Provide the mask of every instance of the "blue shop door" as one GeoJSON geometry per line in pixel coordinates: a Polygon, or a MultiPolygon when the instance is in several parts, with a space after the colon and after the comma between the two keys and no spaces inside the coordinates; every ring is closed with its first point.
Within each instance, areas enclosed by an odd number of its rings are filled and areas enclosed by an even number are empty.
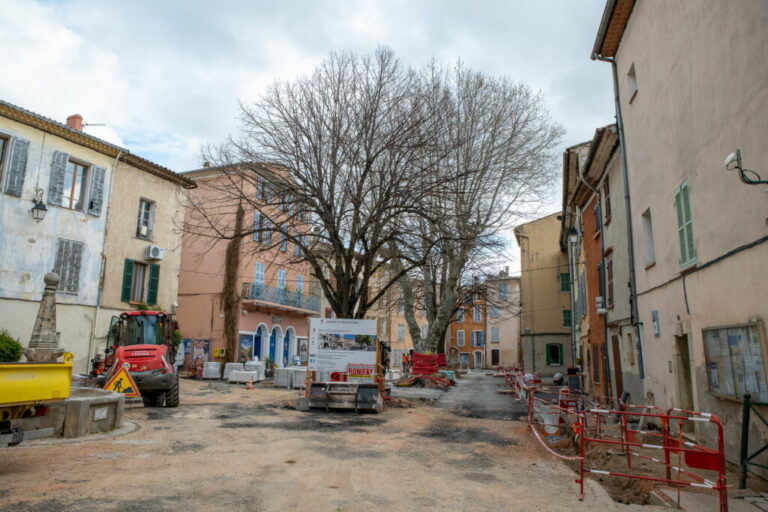
{"type": "Polygon", "coordinates": [[[284,337],[283,344],[283,367],[288,366],[289,356],[289,336],[287,333],[284,337]]]}
{"type": "Polygon", "coordinates": [[[274,366],[275,360],[276,350],[277,332],[274,328],[270,336],[269,347],[269,357],[274,366]]]}
{"type": "Polygon", "coordinates": [[[253,348],[253,354],[254,358],[258,358],[261,362],[262,360],[261,347],[262,343],[262,339],[261,330],[255,335],[255,338],[253,348]]]}

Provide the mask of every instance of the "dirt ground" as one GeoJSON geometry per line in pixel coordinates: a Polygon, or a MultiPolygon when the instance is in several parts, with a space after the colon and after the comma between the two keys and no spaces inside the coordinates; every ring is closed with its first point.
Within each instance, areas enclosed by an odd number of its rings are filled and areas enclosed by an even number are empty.
{"type": "Polygon", "coordinates": [[[578,502],[574,472],[541,449],[529,432],[510,396],[495,393],[496,378],[478,375],[463,379],[458,387],[446,392],[434,406],[419,400],[405,403],[413,406],[388,408],[380,414],[301,412],[292,409],[299,392],[260,387],[253,390],[218,382],[183,380],[181,406],[176,409],[132,407],[126,410],[125,420],[138,424],[139,430],[122,436],[58,444],[28,444],[0,450],[0,510],[52,512],[103,511],[145,512],[188,511],[281,511],[290,510],[335,511],[379,510],[396,511],[557,511],[651,510],[647,507],[616,505],[595,482],[588,483],[586,500],[578,502]]]}

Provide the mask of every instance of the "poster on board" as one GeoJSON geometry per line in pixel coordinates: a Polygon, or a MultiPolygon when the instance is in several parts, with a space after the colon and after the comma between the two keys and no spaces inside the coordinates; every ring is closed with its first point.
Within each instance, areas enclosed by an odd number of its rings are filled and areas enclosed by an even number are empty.
{"type": "Polygon", "coordinates": [[[375,320],[321,318],[311,318],[310,323],[308,365],[310,370],[332,372],[346,372],[350,381],[370,382],[374,375],[376,359],[376,327],[375,320]]]}

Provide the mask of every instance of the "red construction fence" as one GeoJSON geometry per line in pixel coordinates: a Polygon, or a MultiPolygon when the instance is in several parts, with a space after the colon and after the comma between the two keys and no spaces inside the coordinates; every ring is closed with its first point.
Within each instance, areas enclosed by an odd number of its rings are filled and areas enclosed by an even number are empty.
{"type": "Polygon", "coordinates": [[[627,404],[616,398],[595,399],[578,391],[562,387],[546,387],[534,376],[518,371],[505,373],[505,386],[519,401],[526,400],[528,405],[528,420],[533,434],[549,453],[562,459],[579,463],[579,499],[584,499],[584,480],[585,474],[645,480],[679,488],[691,487],[711,490],[718,494],[721,512],[728,511],[723,432],[722,422],[716,415],[674,408],[664,410],[655,406],[627,404]],[[619,449],[626,464],[622,469],[599,466],[597,455],[604,452],[609,448],[619,449]],[[712,429],[716,440],[713,446],[706,446],[693,441],[694,424],[701,429],[712,429]],[[565,441],[572,453],[563,453],[563,449],[553,449],[546,438],[565,441]],[[651,464],[639,469],[639,461],[651,464]]]}

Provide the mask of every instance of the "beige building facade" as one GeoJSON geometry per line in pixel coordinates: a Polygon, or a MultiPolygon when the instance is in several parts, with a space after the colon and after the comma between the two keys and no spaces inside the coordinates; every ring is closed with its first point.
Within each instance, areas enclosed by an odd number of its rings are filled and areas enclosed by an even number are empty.
{"type": "Polygon", "coordinates": [[[560,228],[560,214],[556,213],[515,227],[515,235],[521,250],[521,267],[520,290],[521,310],[520,323],[523,367],[526,371],[540,374],[544,377],[549,377],[557,373],[565,374],[568,367],[572,366],[574,361],[571,346],[571,331],[570,280],[567,256],[559,244],[560,228]]]}
{"type": "Polygon", "coordinates": [[[489,310],[487,316],[486,341],[486,359],[488,367],[521,367],[520,318],[520,276],[510,276],[508,268],[499,272],[497,276],[490,277],[486,281],[486,287],[489,298],[489,310]]]}
{"type": "MultiPolygon", "coordinates": [[[[637,281],[637,299],[646,373],[644,384],[650,402],[663,408],[679,407],[713,413],[724,419],[727,459],[737,461],[743,395],[747,392],[761,402],[768,402],[765,323],[768,318],[768,287],[764,286],[768,267],[768,198],[765,185],[754,186],[740,180],[739,170],[725,171],[724,158],[739,149],[743,166],[768,177],[768,89],[765,85],[768,67],[765,51],[768,46],[768,4],[760,0],[736,2],[608,2],[595,45],[594,56],[614,61],[626,148],[637,281]]],[[[768,434],[753,422],[750,439],[753,450],[767,442],[768,434]]],[[[709,436],[710,432],[701,428],[700,435],[709,436]]]]}

